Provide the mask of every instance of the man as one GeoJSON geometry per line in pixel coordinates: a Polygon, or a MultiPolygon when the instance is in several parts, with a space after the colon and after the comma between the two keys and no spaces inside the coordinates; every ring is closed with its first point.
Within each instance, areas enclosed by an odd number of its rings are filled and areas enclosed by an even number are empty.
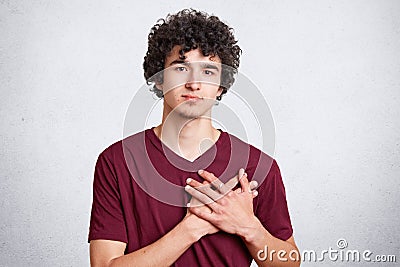
{"type": "Polygon", "coordinates": [[[153,90],[159,97],[163,97],[163,117],[160,125],[128,137],[112,145],[100,154],[95,171],[93,201],[89,235],[91,266],[249,266],[253,258],[261,266],[298,266],[299,262],[287,256],[293,251],[298,252],[294,239],[287,207],[284,188],[278,166],[272,158],[230,134],[212,126],[211,111],[215,101],[219,101],[233,83],[235,73],[239,65],[240,50],[230,28],[216,17],[193,10],[183,10],[154,25],[149,36],[149,44],[144,63],[145,76],[148,82],[154,84],[153,90]],[[270,251],[283,251],[287,260],[279,260],[275,257],[260,257],[260,251],[267,246],[270,251]],[[256,181],[260,181],[258,191],[253,190],[257,185],[256,181]]]}

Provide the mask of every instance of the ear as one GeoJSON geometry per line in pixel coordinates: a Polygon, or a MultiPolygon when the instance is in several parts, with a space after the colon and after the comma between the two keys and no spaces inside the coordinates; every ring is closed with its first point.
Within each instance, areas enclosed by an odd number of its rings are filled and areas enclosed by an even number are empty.
{"type": "Polygon", "coordinates": [[[221,96],[222,92],[223,92],[223,88],[221,86],[218,88],[217,95],[217,96],[221,96]]]}
{"type": "Polygon", "coordinates": [[[163,91],[163,84],[159,83],[155,83],[155,87],[160,90],[163,91]]]}

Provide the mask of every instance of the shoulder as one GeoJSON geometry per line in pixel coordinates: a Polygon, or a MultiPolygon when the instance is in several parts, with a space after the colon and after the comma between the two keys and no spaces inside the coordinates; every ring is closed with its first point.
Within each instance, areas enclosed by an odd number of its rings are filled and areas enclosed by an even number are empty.
{"type": "Polygon", "coordinates": [[[103,157],[109,159],[116,159],[124,155],[124,151],[128,146],[131,150],[132,147],[140,147],[141,141],[144,141],[146,130],[139,132],[126,137],[113,143],[107,147],[100,153],[99,157],[103,157]]]}

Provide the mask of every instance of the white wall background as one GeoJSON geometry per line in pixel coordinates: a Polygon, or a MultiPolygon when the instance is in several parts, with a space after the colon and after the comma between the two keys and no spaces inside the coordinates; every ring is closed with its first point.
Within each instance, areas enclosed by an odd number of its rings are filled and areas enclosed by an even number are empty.
{"type": "MultiPolygon", "coordinates": [[[[133,1],[23,1],[1,0],[0,5],[0,133],[1,139],[0,162],[0,266],[85,266],[89,264],[87,238],[94,164],[99,153],[106,147],[122,137],[124,116],[133,94],[144,82],[141,66],[146,49],[147,34],[157,19],[186,7],[198,8],[215,14],[233,26],[243,51],[241,71],[254,81],[267,97],[276,123],[276,157],[283,173],[295,235],[299,248],[319,251],[334,247],[338,238],[346,238],[350,249],[370,250],[377,254],[395,254],[400,262],[399,188],[400,158],[400,1],[219,1],[199,1],[195,4],[185,1],[144,1],[140,4],[133,1]]],[[[325,266],[355,265],[326,260],[319,264],[325,266]]],[[[394,266],[376,262],[373,266],[394,266]]],[[[304,262],[304,266],[318,265],[304,262]]]]}

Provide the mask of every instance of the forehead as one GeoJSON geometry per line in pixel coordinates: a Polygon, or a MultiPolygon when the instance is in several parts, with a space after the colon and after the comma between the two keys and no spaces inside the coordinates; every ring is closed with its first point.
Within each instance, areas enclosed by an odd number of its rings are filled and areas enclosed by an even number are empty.
{"type": "MultiPolygon", "coordinates": [[[[192,62],[199,61],[208,62],[221,63],[220,59],[217,55],[215,56],[212,55],[206,56],[203,55],[200,49],[196,49],[192,50],[185,53],[185,59],[184,61],[188,62],[192,62]]],[[[180,56],[179,52],[181,48],[181,46],[175,46],[171,51],[166,57],[165,63],[165,67],[169,66],[170,63],[177,60],[180,60],[180,56]]]]}

